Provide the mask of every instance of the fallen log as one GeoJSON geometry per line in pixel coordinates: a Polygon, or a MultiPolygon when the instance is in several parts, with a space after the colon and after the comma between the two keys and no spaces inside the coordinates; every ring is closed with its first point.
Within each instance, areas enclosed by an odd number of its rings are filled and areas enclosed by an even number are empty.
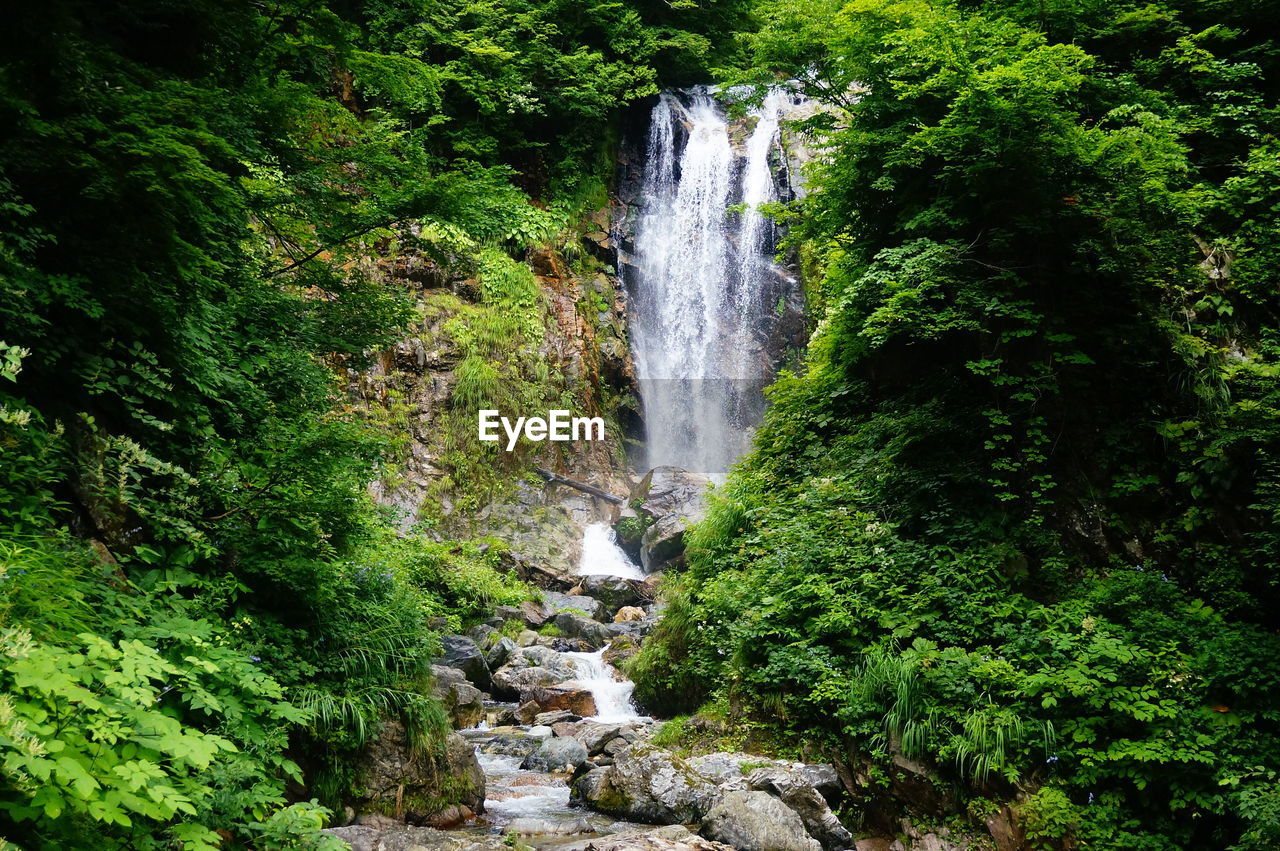
{"type": "Polygon", "coordinates": [[[562,484],[603,499],[614,504],[621,504],[625,503],[625,498],[617,496],[597,487],[557,474],[540,467],[534,467],[535,471],[548,483],[562,484]]]}

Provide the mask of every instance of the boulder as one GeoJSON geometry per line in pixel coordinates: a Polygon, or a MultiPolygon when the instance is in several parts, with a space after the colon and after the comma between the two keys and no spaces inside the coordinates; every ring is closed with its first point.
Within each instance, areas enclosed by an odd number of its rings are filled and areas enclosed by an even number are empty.
{"type": "Polygon", "coordinates": [[[521,696],[534,687],[552,685],[572,679],[579,675],[572,659],[549,648],[537,645],[514,649],[505,664],[492,675],[492,689],[500,696],[510,698],[520,697],[523,703],[529,699],[521,696]]]}
{"type": "Polygon", "coordinates": [[[531,737],[524,732],[512,729],[499,732],[489,740],[479,745],[480,751],[484,753],[512,756],[526,757],[537,750],[541,746],[543,739],[536,737],[531,737]]]}
{"type": "Polygon", "coordinates": [[[366,825],[353,825],[327,829],[321,832],[347,843],[353,851],[509,851],[509,847],[500,836],[477,836],[439,830],[428,827],[398,825],[381,829],[366,825]]]}
{"type": "Polygon", "coordinates": [[[508,606],[498,606],[494,613],[505,620],[516,620],[522,622],[531,629],[535,629],[543,625],[548,617],[544,607],[533,601],[524,601],[518,607],[508,606]]]}
{"type": "Polygon", "coordinates": [[[468,631],[467,636],[473,640],[482,652],[486,651],[500,635],[498,629],[492,624],[486,622],[478,625],[468,631]]]}
{"type": "Polygon", "coordinates": [[[592,597],[577,595],[570,595],[552,591],[542,591],[544,607],[550,611],[549,617],[553,617],[556,613],[564,611],[576,611],[596,620],[604,620],[607,616],[604,604],[592,597]]]}
{"type": "Polygon", "coordinates": [[[596,620],[571,612],[558,612],[554,619],[554,623],[564,637],[583,639],[592,649],[597,649],[608,643],[614,637],[608,626],[596,620]]]}
{"type": "Polygon", "coordinates": [[[518,649],[516,643],[510,638],[500,635],[484,652],[485,660],[490,671],[496,670],[506,663],[511,655],[518,649]]]}
{"type": "Polygon", "coordinates": [[[582,594],[599,600],[610,615],[625,606],[630,606],[642,601],[633,581],[619,577],[602,575],[590,575],[582,577],[579,587],[582,594]]]}
{"type": "Polygon", "coordinates": [[[522,698],[537,705],[540,713],[556,710],[566,710],[581,717],[588,717],[598,713],[594,698],[590,691],[567,684],[546,686],[536,686],[522,692],[522,698]]]}
{"type": "Polygon", "coordinates": [[[565,771],[570,773],[588,760],[587,749],[577,739],[549,737],[543,740],[538,750],[526,757],[521,767],[528,770],[551,772],[565,771]]]}
{"type": "Polygon", "coordinates": [[[663,827],[632,830],[557,846],[557,851],[735,851],[731,847],[693,834],[684,825],[672,825],[663,827]]]}
{"type": "Polygon", "coordinates": [[[534,717],[532,724],[552,727],[554,732],[555,725],[561,722],[575,722],[581,720],[580,716],[566,710],[555,710],[548,712],[540,713],[534,717]]]}
{"type": "Polygon", "coordinates": [[[625,623],[641,621],[645,618],[645,610],[636,606],[623,606],[614,614],[613,623],[625,623]]]}
{"type": "Polygon", "coordinates": [[[782,802],[765,791],[732,791],[723,795],[706,814],[701,829],[702,836],[730,845],[739,851],[821,851],[821,845],[807,833],[799,816],[782,802]]]}
{"type": "Polygon", "coordinates": [[[677,467],[662,466],[649,470],[633,490],[628,503],[634,506],[641,518],[648,521],[640,543],[641,562],[646,574],[665,568],[668,564],[680,563],[684,552],[684,533],[688,527],[702,519],[706,509],[706,493],[711,480],[706,477],[677,467]]]}
{"type": "Polygon", "coordinates": [[[550,725],[552,730],[553,735],[560,737],[573,737],[581,721],[560,721],[550,725]]]}
{"type": "Polygon", "coordinates": [[[577,728],[573,734],[574,738],[583,744],[587,750],[589,755],[594,756],[601,754],[608,743],[621,735],[624,728],[617,724],[609,724],[590,721],[583,721],[577,728]]]}
{"type": "Polygon", "coordinates": [[[493,689],[498,696],[517,698],[523,703],[528,701],[526,694],[533,688],[544,686],[553,686],[565,681],[563,674],[547,668],[537,667],[513,669],[505,666],[494,675],[493,689]]]}
{"type": "Polygon", "coordinates": [[[397,720],[385,721],[378,735],[364,747],[356,761],[353,788],[362,792],[352,803],[357,811],[363,813],[379,813],[416,824],[429,823],[454,804],[464,806],[474,813],[484,812],[485,777],[476,757],[474,747],[458,733],[450,733],[443,749],[411,747],[405,727],[397,720]]]}
{"type": "Polygon", "coordinates": [[[432,687],[432,694],[448,712],[453,729],[463,729],[476,726],[483,718],[485,711],[483,693],[468,682],[463,672],[455,668],[432,665],[433,682],[432,687]]]}
{"type": "Polygon", "coordinates": [[[827,801],[811,781],[827,779],[821,769],[831,766],[811,766],[800,764],[784,764],[758,768],[750,772],[745,779],[750,789],[775,795],[801,818],[807,832],[827,849],[845,849],[852,841],[852,835],[839,821],[832,811],[827,801]]]}
{"type": "Polygon", "coordinates": [[[695,772],[681,759],[669,752],[646,743],[640,743],[612,755],[616,763],[605,768],[597,768],[580,777],[573,787],[572,797],[590,808],[618,818],[653,824],[681,824],[699,820],[709,807],[716,793],[715,786],[695,772]]]}
{"type": "Polygon", "coordinates": [[[469,636],[448,635],[440,637],[444,651],[439,664],[443,666],[461,670],[468,680],[482,690],[487,691],[492,685],[490,670],[479,647],[469,636]]]}
{"type": "Polygon", "coordinates": [[[689,758],[687,763],[699,774],[725,791],[737,791],[749,789],[743,765],[758,767],[761,763],[773,763],[773,760],[740,752],[716,752],[689,758]]]}

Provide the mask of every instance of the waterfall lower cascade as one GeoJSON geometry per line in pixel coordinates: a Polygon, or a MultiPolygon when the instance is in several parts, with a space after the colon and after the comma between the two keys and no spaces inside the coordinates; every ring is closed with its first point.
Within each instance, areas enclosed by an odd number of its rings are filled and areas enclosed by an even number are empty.
{"type": "Polygon", "coordinates": [[[581,673],[576,682],[591,693],[596,702],[597,714],[588,719],[604,723],[625,723],[638,720],[642,717],[636,712],[631,702],[631,696],[635,686],[630,680],[615,678],[615,670],[602,659],[607,647],[594,653],[572,652],[565,654],[575,660],[575,665],[581,673]]]}
{"type": "Polygon", "coordinates": [[[611,527],[604,523],[592,523],[585,528],[582,544],[582,553],[579,564],[578,575],[587,576],[613,576],[626,579],[644,579],[645,575],[642,569],[628,558],[627,554],[616,544],[616,535],[611,527]]]}
{"type": "Polygon", "coordinates": [[[772,262],[777,240],[774,225],[754,208],[792,192],[788,180],[774,176],[787,165],[779,141],[780,120],[793,95],[774,89],[751,115],[754,125],[743,140],[707,88],[662,93],[652,112],[646,149],[642,209],[635,233],[635,263],[625,278],[632,306],[630,330],[647,434],[647,466],[672,465],[714,476],[722,475],[749,445],[751,430],[763,415],[763,388],[772,374],[767,329],[780,301],[795,290],[795,281],[772,262]],[[729,214],[730,205],[748,205],[741,213],[729,214]]]}

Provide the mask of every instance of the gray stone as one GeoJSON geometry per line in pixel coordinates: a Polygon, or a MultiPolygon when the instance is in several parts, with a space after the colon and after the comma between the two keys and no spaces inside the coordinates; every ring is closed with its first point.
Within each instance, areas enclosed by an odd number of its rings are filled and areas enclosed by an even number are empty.
{"type": "Polygon", "coordinates": [[[640,553],[643,568],[648,574],[663,569],[669,564],[677,564],[682,560],[684,551],[684,533],[688,527],[702,519],[706,510],[706,494],[710,481],[707,477],[677,467],[661,466],[648,471],[633,491],[627,503],[636,506],[638,513],[651,521],[641,539],[640,553]]]}
{"type": "Polygon", "coordinates": [[[562,722],[575,722],[581,720],[581,716],[576,715],[566,710],[555,710],[548,712],[540,713],[533,718],[533,725],[542,725],[552,727],[554,732],[556,725],[562,722]]]}
{"type": "Polygon", "coordinates": [[[621,725],[587,721],[583,721],[572,735],[584,745],[591,756],[595,756],[602,753],[606,745],[620,736],[623,729],[621,725]]]}
{"type": "Polygon", "coordinates": [[[486,663],[491,671],[496,670],[507,662],[511,655],[518,649],[516,643],[510,638],[500,635],[484,653],[486,663]]]}
{"type": "Polygon", "coordinates": [[[606,768],[593,770],[579,779],[573,788],[573,798],[593,809],[619,818],[653,824],[680,824],[696,821],[707,811],[716,792],[715,786],[703,778],[682,760],[669,752],[641,742],[613,755],[615,764],[606,768]]]}
{"type": "Polygon", "coordinates": [[[553,591],[542,591],[544,606],[553,614],[568,610],[578,611],[595,620],[604,620],[608,615],[603,604],[598,600],[591,597],[578,595],[573,596],[553,591]]]}
{"type": "Polygon", "coordinates": [[[641,597],[632,581],[614,576],[592,575],[582,577],[579,586],[583,595],[593,597],[602,602],[610,615],[627,606],[632,606],[641,602],[641,597]]]}
{"type": "Polygon", "coordinates": [[[610,626],[593,619],[571,612],[561,612],[556,614],[554,622],[563,636],[582,639],[593,649],[598,649],[608,643],[613,637],[610,626]]]}
{"type": "Polygon", "coordinates": [[[512,756],[526,757],[536,751],[541,746],[543,739],[535,737],[531,737],[522,731],[512,730],[497,734],[490,740],[479,745],[480,750],[484,753],[512,756]]]}
{"type": "Polygon", "coordinates": [[[321,832],[345,841],[353,851],[510,851],[503,839],[497,836],[485,837],[438,830],[428,827],[418,827],[399,825],[382,829],[364,825],[353,825],[345,827],[331,828],[321,832]]]}
{"type": "Polygon", "coordinates": [[[429,823],[453,805],[463,805],[476,814],[484,811],[485,776],[477,760],[473,746],[456,732],[450,734],[443,749],[437,753],[425,753],[411,746],[407,733],[400,721],[391,720],[384,722],[378,736],[367,744],[357,759],[354,788],[362,791],[360,797],[352,802],[358,812],[379,813],[415,823],[429,823]]]}
{"type": "MultiPolygon", "coordinates": [[[[536,686],[550,686],[573,679],[578,675],[578,670],[572,659],[549,648],[536,645],[514,649],[505,664],[492,675],[492,687],[499,696],[516,699],[536,686]]],[[[524,703],[529,698],[521,698],[524,703]]]]}
{"type": "Polygon", "coordinates": [[[432,670],[433,677],[432,694],[448,712],[452,726],[456,729],[464,729],[477,725],[484,716],[484,701],[482,692],[468,682],[462,671],[455,668],[433,665],[432,670]]]}
{"type": "Polygon", "coordinates": [[[811,780],[822,782],[827,778],[820,769],[826,767],[784,763],[755,769],[746,778],[746,784],[753,790],[762,791],[775,795],[800,817],[808,833],[828,849],[846,849],[852,841],[852,835],[837,819],[823,795],[812,785],[811,780]]]}
{"type": "Polygon", "coordinates": [[[587,761],[588,755],[586,748],[575,739],[549,737],[543,740],[538,750],[526,757],[521,767],[529,770],[550,772],[559,771],[572,771],[587,761]]]}
{"type": "Polygon", "coordinates": [[[558,846],[556,851],[735,851],[731,847],[693,834],[684,825],[672,825],[664,827],[636,829],[558,846]]]}
{"type": "Polygon", "coordinates": [[[447,635],[441,637],[443,652],[440,662],[442,666],[460,669],[470,682],[485,692],[490,689],[492,683],[490,670],[480,649],[470,637],[458,635],[447,635]]]}
{"type": "Polygon", "coordinates": [[[731,791],[722,796],[706,814],[701,830],[704,836],[729,845],[740,851],[822,851],[819,842],[808,835],[799,816],[778,799],[765,792],[753,791],[731,791]]]}

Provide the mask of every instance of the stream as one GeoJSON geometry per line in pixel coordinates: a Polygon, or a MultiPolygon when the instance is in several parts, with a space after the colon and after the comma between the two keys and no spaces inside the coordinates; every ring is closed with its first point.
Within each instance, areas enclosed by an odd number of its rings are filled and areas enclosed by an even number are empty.
{"type": "MultiPolygon", "coordinates": [[[[488,752],[499,737],[551,737],[551,728],[525,725],[492,729],[484,722],[461,733],[476,746],[477,757],[486,776],[486,814],[470,831],[486,833],[514,833],[535,849],[552,848],[587,838],[631,829],[637,826],[582,809],[570,807],[569,777],[565,774],[541,772],[522,768],[523,755],[488,752]]],[[[592,693],[598,713],[583,720],[604,723],[633,725],[647,730],[654,720],[638,713],[630,698],[635,686],[603,658],[608,647],[592,652],[565,652],[580,674],[573,682],[592,693]]],[[[611,528],[599,522],[586,527],[578,576],[601,575],[632,579],[642,579],[645,575],[614,542],[611,528]]],[[[513,709],[515,704],[494,704],[495,709],[513,709]]]]}

